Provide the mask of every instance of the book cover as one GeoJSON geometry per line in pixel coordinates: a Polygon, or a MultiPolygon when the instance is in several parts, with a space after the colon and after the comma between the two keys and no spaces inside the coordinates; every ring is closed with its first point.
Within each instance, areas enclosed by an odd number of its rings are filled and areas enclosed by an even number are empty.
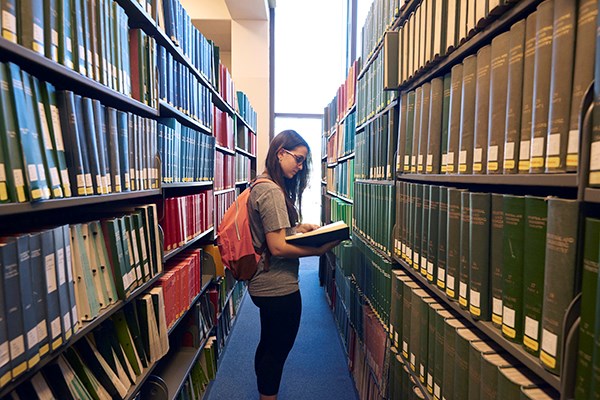
{"type": "Polygon", "coordinates": [[[326,225],[312,231],[304,233],[299,233],[292,235],[286,237],[286,241],[290,244],[301,246],[319,247],[327,243],[335,241],[340,241],[349,239],[349,228],[344,221],[338,221],[331,224],[326,225]]]}

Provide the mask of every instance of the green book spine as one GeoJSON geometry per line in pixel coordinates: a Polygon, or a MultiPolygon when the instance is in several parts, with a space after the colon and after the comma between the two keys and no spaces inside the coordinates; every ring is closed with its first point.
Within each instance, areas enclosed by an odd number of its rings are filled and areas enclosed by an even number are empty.
{"type": "Polygon", "coordinates": [[[413,236],[412,251],[412,265],[415,270],[420,271],[421,251],[422,218],[423,214],[423,196],[424,186],[420,184],[415,185],[414,212],[413,236]]]}
{"type": "Polygon", "coordinates": [[[124,257],[123,241],[119,227],[118,219],[109,219],[101,221],[102,230],[106,241],[107,253],[110,265],[112,269],[112,274],[115,278],[115,286],[119,299],[124,299],[129,295],[131,283],[129,279],[129,270],[127,266],[127,262],[124,257]]]}
{"type": "Polygon", "coordinates": [[[458,300],[460,307],[464,309],[468,309],[469,299],[470,263],[470,241],[469,237],[470,229],[470,193],[464,190],[461,194],[460,241],[459,266],[458,276],[459,280],[458,300]]]}
{"type": "Polygon", "coordinates": [[[91,1],[87,0],[79,0],[81,3],[81,8],[82,14],[80,22],[82,23],[83,33],[83,43],[85,55],[85,66],[87,77],[94,80],[93,59],[93,52],[90,35],[91,36],[88,32],[93,32],[90,19],[90,6],[91,1]]]}
{"type": "Polygon", "coordinates": [[[98,175],[98,169],[93,157],[95,156],[90,150],[88,144],[92,139],[91,134],[89,138],[86,134],[86,120],[88,117],[84,113],[83,103],[84,101],[82,97],[76,94],[74,95],[75,115],[78,127],[77,132],[79,135],[80,150],[82,158],[85,182],[86,194],[91,195],[95,193],[96,183],[95,181],[98,175]]]}
{"type": "Polygon", "coordinates": [[[563,325],[563,318],[567,308],[576,294],[578,273],[576,267],[576,260],[578,237],[579,203],[577,201],[551,198],[548,202],[547,237],[545,264],[544,295],[540,359],[545,367],[551,371],[557,373],[561,370],[562,359],[563,325]]]}
{"type": "Polygon", "coordinates": [[[529,173],[532,133],[533,110],[534,106],[533,102],[534,82],[535,65],[537,17],[538,13],[534,12],[526,18],[524,59],[523,64],[523,75],[522,98],[520,141],[518,171],[520,173],[529,173]]]}
{"type": "Polygon", "coordinates": [[[541,384],[540,380],[529,372],[526,368],[520,367],[508,367],[504,366],[499,368],[498,377],[498,398],[507,399],[515,399],[519,398],[522,389],[533,388],[541,384]]]}
{"type": "Polygon", "coordinates": [[[418,164],[419,148],[421,141],[421,116],[423,109],[423,86],[419,86],[415,91],[414,119],[413,124],[413,133],[412,137],[413,141],[412,146],[411,164],[410,173],[418,173],[418,164]]]}
{"type": "Polygon", "coordinates": [[[430,106],[431,107],[431,82],[426,82],[422,87],[423,98],[421,103],[422,109],[420,115],[420,139],[418,156],[417,169],[417,173],[426,173],[427,167],[428,144],[429,134],[430,106]]]}
{"type": "Polygon", "coordinates": [[[74,36],[71,21],[72,6],[70,0],[57,0],[58,8],[58,61],[67,68],[75,70],[73,47],[73,40],[74,36]]]}
{"type": "Polygon", "coordinates": [[[59,35],[58,0],[44,0],[44,25],[45,27],[44,32],[45,56],[55,62],[59,62],[58,54],[59,40],[59,35]]]}
{"type": "Polygon", "coordinates": [[[581,316],[579,335],[579,341],[575,390],[575,400],[582,400],[588,399],[591,392],[592,360],[594,349],[594,341],[597,301],[597,290],[599,259],[598,245],[600,242],[600,220],[592,218],[586,218],[585,225],[582,283],[581,316]]]}
{"type": "Polygon", "coordinates": [[[410,295],[412,296],[411,305],[409,343],[409,356],[408,358],[411,370],[418,376],[419,374],[419,365],[422,363],[420,351],[420,341],[426,338],[421,331],[421,320],[424,317],[421,313],[423,308],[422,306],[423,300],[428,294],[422,289],[414,289],[410,295]]]}
{"type": "Polygon", "coordinates": [[[575,50],[576,8],[576,3],[569,0],[554,0],[555,4],[554,11],[554,21],[552,47],[552,62],[550,87],[549,108],[545,166],[546,172],[566,172],[567,149],[569,137],[569,115],[571,103],[575,50]]]}
{"type": "Polygon", "coordinates": [[[523,84],[523,69],[525,37],[525,31],[526,23],[524,19],[516,23],[511,27],[509,35],[508,83],[506,118],[505,150],[504,153],[504,174],[513,174],[518,172],[518,166],[520,137],[523,84]]]}
{"type": "Polygon", "coordinates": [[[25,47],[32,50],[37,53],[44,55],[45,50],[44,35],[45,26],[44,23],[44,11],[43,0],[20,0],[18,10],[19,8],[18,26],[19,37],[18,42],[25,47]]]}
{"type": "Polygon", "coordinates": [[[97,26],[98,20],[96,13],[98,12],[97,1],[99,0],[90,0],[86,1],[87,7],[87,23],[88,31],[93,33],[89,37],[88,57],[90,55],[90,60],[92,73],[90,73],[90,78],[94,79],[95,81],[100,82],[101,78],[100,69],[101,68],[99,46],[100,48],[98,37],[99,39],[99,27],[97,26]]]}
{"type": "Polygon", "coordinates": [[[439,215],[438,219],[439,225],[438,230],[437,263],[434,267],[436,271],[436,285],[440,290],[445,291],[446,285],[447,246],[448,208],[448,188],[444,186],[440,187],[439,215]]]}
{"type": "Polygon", "coordinates": [[[75,290],[74,285],[72,247],[70,241],[70,225],[63,225],[62,227],[63,241],[65,250],[64,267],[66,275],[66,282],[68,291],[70,310],[70,318],[72,333],[75,334],[79,329],[81,323],[75,297],[75,290]]]}
{"type": "Polygon", "coordinates": [[[502,173],[503,169],[506,113],[508,81],[509,31],[496,36],[492,41],[491,48],[491,63],[490,80],[489,125],[487,165],[487,174],[497,174],[502,173]]]}
{"type": "Polygon", "coordinates": [[[0,116],[1,125],[0,130],[0,141],[4,155],[5,169],[6,167],[7,196],[11,201],[21,203],[28,200],[25,184],[25,175],[23,169],[23,159],[19,143],[19,132],[16,118],[11,118],[15,114],[15,105],[12,100],[12,90],[10,86],[10,74],[7,64],[0,64],[0,107],[1,111],[0,116]]]}
{"type": "Polygon", "coordinates": [[[568,145],[567,146],[567,157],[566,161],[567,171],[576,171],[579,163],[579,118],[581,111],[581,102],[586,90],[594,79],[594,58],[590,56],[589,52],[596,40],[595,30],[598,11],[598,2],[591,0],[583,0],[578,3],[575,51],[574,71],[571,102],[568,145]]]}
{"type": "Polygon", "coordinates": [[[448,208],[447,239],[446,284],[446,295],[452,299],[458,299],[458,281],[460,269],[460,247],[461,207],[461,190],[450,188],[448,190],[448,208]]]}
{"type": "Polygon", "coordinates": [[[500,329],[502,326],[503,299],[502,292],[503,279],[504,237],[504,196],[500,194],[492,194],[491,205],[490,253],[490,275],[491,280],[490,285],[491,289],[492,309],[492,324],[500,329]]]}
{"type": "Polygon", "coordinates": [[[42,257],[42,253],[41,232],[33,232],[29,234],[30,261],[31,275],[31,285],[33,301],[33,314],[35,315],[37,336],[38,336],[38,350],[40,358],[44,356],[50,351],[50,341],[48,331],[48,312],[45,273],[45,261],[42,257]]]}
{"type": "Polygon", "coordinates": [[[523,329],[522,325],[523,319],[523,271],[525,212],[525,201],[524,197],[509,195],[504,195],[504,208],[503,263],[503,281],[502,286],[503,300],[502,332],[504,337],[511,341],[518,342],[522,342],[523,329]]]}
{"type": "Polygon", "coordinates": [[[44,293],[47,298],[47,330],[49,334],[50,346],[52,351],[56,350],[63,343],[59,294],[56,271],[56,248],[52,230],[45,230],[41,232],[41,248],[43,264],[44,269],[43,274],[45,281],[44,293]]]}
{"type": "Polygon", "coordinates": [[[454,378],[456,367],[456,349],[455,347],[456,343],[457,329],[466,327],[459,319],[452,318],[445,321],[444,330],[444,350],[443,365],[442,399],[451,400],[458,399],[455,395],[457,389],[454,384],[454,378]]]}
{"type": "Polygon", "coordinates": [[[427,381],[428,362],[429,360],[428,356],[429,328],[429,320],[430,304],[435,303],[434,299],[429,297],[421,299],[420,304],[421,308],[419,326],[420,324],[419,354],[418,373],[420,382],[426,387],[427,381]]]}
{"type": "Polygon", "coordinates": [[[83,15],[82,4],[82,0],[62,0],[71,2],[71,23],[73,46],[74,69],[85,76],[87,75],[86,64],[86,53],[84,33],[83,15]]]}
{"type": "Polygon", "coordinates": [[[446,321],[452,319],[453,315],[445,309],[437,311],[436,318],[436,323],[435,345],[436,363],[434,367],[434,375],[433,379],[434,385],[434,399],[442,399],[442,394],[445,370],[445,364],[444,360],[446,356],[445,345],[444,346],[446,321]]]}
{"type": "Polygon", "coordinates": [[[546,199],[526,196],[525,201],[525,235],[524,248],[528,250],[524,253],[523,292],[523,306],[524,328],[523,344],[525,349],[535,355],[539,355],[539,337],[542,312],[544,277],[544,271],[546,244],[547,210],[547,204],[546,199]]]}
{"type": "Polygon", "coordinates": [[[469,375],[468,400],[481,400],[481,362],[484,354],[492,354],[497,353],[496,348],[492,347],[490,343],[478,340],[476,340],[471,342],[471,346],[469,348],[469,375]]]}
{"type": "MultiPolygon", "coordinates": [[[[0,296],[0,385],[4,386],[11,381],[12,377],[10,353],[9,351],[10,347],[10,340],[8,334],[8,319],[7,319],[9,311],[5,307],[6,302],[5,299],[6,287],[4,281],[4,274],[9,272],[5,272],[5,268],[2,245],[0,245],[0,286],[3,292],[0,296]]],[[[17,322],[15,321],[11,321],[11,325],[17,322]]]]}
{"type": "Polygon", "coordinates": [[[438,251],[438,238],[439,218],[440,188],[439,186],[431,185],[429,187],[430,191],[429,198],[430,206],[429,211],[428,234],[427,270],[426,279],[433,285],[435,285],[437,276],[436,271],[438,251]]]}
{"type": "Polygon", "coordinates": [[[490,284],[490,242],[491,196],[487,193],[470,193],[470,224],[469,235],[470,263],[469,286],[469,312],[473,318],[486,321],[490,320],[491,314],[491,306],[490,301],[491,297],[490,284]]]}
{"type": "Polygon", "coordinates": [[[426,278],[427,274],[429,239],[428,233],[429,229],[429,219],[431,206],[430,195],[430,185],[423,185],[423,206],[421,236],[421,242],[420,269],[420,274],[426,278]]]}
{"type": "MultiPolygon", "coordinates": [[[[402,354],[405,359],[409,361],[409,355],[412,350],[411,339],[411,318],[403,318],[402,323],[402,354]]],[[[402,304],[402,316],[411,316],[412,302],[413,299],[412,292],[413,289],[417,289],[420,287],[414,282],[404,282],[402,304]]]]}
{"type": "Polygon", "coordinates": [[[1,26],[2,30],[2,36],[3,38],[17,44],[18,37],[17,26],[18,13],[17,2],[16,0],[3,0],[1,4],[2,14],[2,22],[1,26]]]}
{"type": "Polygon", "coordinates": [[[477,53],[477,71],[476,86],[474,133],[473,169],[473,173],[480,174],[484,172],[484,167],[487,163],[488,124],[489,116],[490,80],[491,47],[488,45],[481,48],[477,53]]]}
{"type": "Polygon", "coordinates": [[[475,105],[477,74],[477,59],[476,55],[467,56],[463,61],[463,68],[461,102],[460,119],[460,123],[458,163],[458,172],[462,174],[471,174],[473,171],[473,156],[475,125],[475,105]]]}
{"type": "Polygon", "coordinates": [[[426,167],[426,173],[440,174],[441,142],[442,119],[443,107],[443,92],[444,90],[442,78],[434,78],[431,82],[431,94],[428,127],[428,139],[426,167]]]}
{"type": "Polygon", "coordinates": [[[406,136],[405,153],[403,167],[403,172],[411,172],[412,160],[413,139],[414,127],[415,103],[415,91],[410,91],[407,96],[406,128],[406,136]]]}
{"type": "Polygon", "coordinates": [[[478,336],[475,331],[469,328],[459,328],[456,333],[455,344],[455,358],[454,381],[454,386],[455,390],[454,395],[454,399],[468,399],[471,384],[470,379],[469,361],[470,357],[470,349],[473,343],[481,341],[481,337],[478,336]]]}
{"type": "Polygon", "coordinates": [[[103,105],[97,100],[95,98],[92,102],[92,110],[94,127],[94,131],[96,135],[96,141],[100,171],[101,192],[106,194],[111,193],[111,184],[110,169],[108,157],[105,112],[103,105]]]}
{"type": "Polygon", "coordinates": [[[71,183],[76,187],[76,194],[80,196],[86,195],[87,190],[86,185],[85,172],[82,155],[79,130],[84,129],[78,123],[75,105],[75,98],[72,92],[62,91],[57,93],[57,101],[60,112],[60,123],[63,129],[66,145],[66,161],[71,183]]]}
{"type": "Polygon", "coordinates": [[[392,285],[391,296],[389,330],[389,335],[391,342],[391,347],[398,349],[399,344],[398,340],[399,338],[398,331],[401,327],[402,315],[400,309],[401,309],[402,289],[401,291],[402,284],[400,277],[401,271],[396,270],[392,275],[391,283],[392,285]]]}
{"type": "Polygon", "coordinates": [[[440,169],[441,173],[447,173],[448,142],[450,109],[451,81],[451,74],[449,73],[444,76],[443,81],[442,115],[441,138],[440,142],[441,162],[440,169]]]}
{"type": "Polygon", "coordinates": [[[545,0],[537,8],[534,77],[532,124],[532,141],[531,148],[530,173],[535,173],[544,172],[544,165],[546,149],[546,139],[548,127],[548,121],[550,102],[550,89],[552,68],[552,55],[554,8],[554,0],[545,0]]]}
{"type": "Polygon", "coordinates": [[[117,124],[117,110],[113,108],[106,108],[106,116],[107,126],[106,131],[107,137],[107,141],[109,152],[108,156],[110,172],[110,178],[112,185],[112,193],[122,192],[121,171],[122,166],[120,164],[120,149],[119,134],[117,124]]]}
{"type": "Polygon", "coordinates": [[[438,359],[436,357],[436,324],[438,311],[443,310],[444,306],[439,303],[433,302],[429,304],[428,317],[428,330],[427,353],[427,370],[426,389],[429,394],[433,396],[434,386],[434,379],[436,364],[438,359]]]}
{"type": "Polygon", "coordinates": [[[48,125],[51,132],[52,142],[53,147],[56,154],[57,166],[59,171],[61,184],[64,197],[71,197],[72,195],[71,186],[67,164],[63,138],[63,134],[57,102],[55,89],[50,83],[42,84],[41,90],[44,101],[46,115],[49,121],[48,125]]]}
{"type": "Polygon", "coordinates": [[[122,190],[125,191],[130,191],[130,166],[128,137],[130,133],[128,127],[129,114],[121,111],[117,111],[117,123],[119,146],[119,162],[121,173],[121,182],[123,183],[122,190]]]}
{"type": "Polygon", "coordinates": [[[397,147],[396,170],[398,173],[404,171],[404,166],[406,151],[407,119],[407,111],[408,95],[405,91],[401,96],[400,101],[399,124],[399,130],[397,147]]]}
{"type": "Polygon", "coordinates": [[[491,399],[498,399],[498,386],[499,376],[498,368],[503,366],[505,367],[509,367],[513,365],[512,361],[502,355],[501,354],[490,354],[482,354],[481,358],[480,395],[480,400],[491,399]]]}
{"type": "Polygon", "coordinates": [[[448,147],[447,155],[446,172],[451,174],[458,172],[458,158],[460,147],[460,124],[461,106],[463,67],[462,63],[453,66],[451,71],[451,83],[449,113],[448,147]]]}

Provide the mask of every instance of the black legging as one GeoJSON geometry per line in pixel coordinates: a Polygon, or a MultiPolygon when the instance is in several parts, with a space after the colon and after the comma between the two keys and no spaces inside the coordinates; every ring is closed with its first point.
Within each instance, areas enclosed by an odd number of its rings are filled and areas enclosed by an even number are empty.
{"type": "Polygon", "coordinates": [[[269,396],[278,394],[283,368],[288,355],[293,346],[299,327],[302,306],[301,301],[300,290],[288,295],[272,297],[251,297],[255,305],[260,309],[261,337],[255,355],[255,368],[259,393],[269,396]]]}

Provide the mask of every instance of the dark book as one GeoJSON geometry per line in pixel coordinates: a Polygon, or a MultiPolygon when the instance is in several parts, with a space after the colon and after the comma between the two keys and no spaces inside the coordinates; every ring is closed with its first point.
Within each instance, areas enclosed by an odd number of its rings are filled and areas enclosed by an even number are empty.
{"type": "Polygon", "coordinates": [[[448,202],[448,188],[444,186],[440,186],[439,203],[439,214],[438,221],[439,223],[437,244],[438,242],[437,253],[437,263],[435,267],[436,273],[436,285],[440,290],[445,291],[446,285],[446,274],[447,252],[448,202]]]}
{"type": "Polygon", "coordinates": [[[488,134],[489,126],[488,122],[489,118],[490,86],[491,48],[492,47],[488,45],[481,48],[477,53],[477,66],[476,93],[474,115],[475,119],[474,123],[473,164],[473,173],[478,174],[484,173],[487,162],[488,134]]]}
{"type": "MultiPolygon", "coordinates": [[[[419,86],[415,91],[414,116],[412,142],[411,166],[410,173],[418,173],[418,160],[420,152],[419,148],[421,141],[421,114],[423,110],[423,86],[419,86]]],[[[421,169],[422,167],[422,159],[421,161],[421,169]]]]}
{"type": "Polygon", "coordinates": [[[439,227],[439,223],[440,187],[435,185],[430,185],[429,188],[430,191],[429,196],[429,214],[427,230],[428,245],[427,258],[427,268],[426,277],[428,282],[433,285],[436,285],[437,272],[438,242],[439,235],[438,231],[439,227]]]}
{"type": "Polygon", "coordinates": [[[469,359],[468,363],[469,369],[468,379],[469,377],[468,396],[468,400],[481,400],[481,395],[480,391],[481,387],[481,364],[482,356],[486,354],[495,354],[500,352],[499,347],[493,342],[489,341],[473,340],[469,349],[469,359]]]}
{"type": "Polygon", "coordinates": [[[81,323],[79,316],[77,305],[74,285],[74,281],[72,257],[72,247],[70,241],[70,225],[63,225],[62,227],[63,240],[65,251],[64,268],[66,281],[68,290],[70,310],[70,319],[72,332],[73,334],[77,333],[80,327],[81,323]]]}
{"type": "Polygon", "coordinates": [[[404,155],[403,172],[407,173],[411,173],[412,163],[412,156],[413,142],[414,126],[415,104],[415,91],[410,91],[407,96],[406,123],[406,142],[404,155]]]}
{"type": "Polygon", "coordinates": [[[396,90],[399,84],[398,74],[399,68],[399,31],[386,31],[384,35],[383,49],[384,47],[383,56],[383,68],[384,90],[396,90]]]}
{"type": "Polygon", "coordinates": [[[484,336],[478,333],[475,329],[467,328],[460,328],[456,330],[455,345],[455,357],[454,380],[454,399],[468,399],[471,384],[469,373],[469,368],[470,348],[477,342],[484,340],[484,336]]]}
{"type": "Polygon", "coordinates": [[[508,83],[508,65],[509,43],[509,32],[505,32],[492,38],[491,51],[491,56],[489,118],[487,169],[487,174],[499,174],[503,172],[505,129],[505,123],[508,83]]]}
{"type": "Polygon", "coordinates": [[[82,0],[69,0],[71,4],[71,18],[72,40],[72,46],[74,66],[74,70],[87,77],[86,50],[85,45],[83,17],[82,0]]]}
{"type": "Polygon", "coordinates": [[[421,222],[420,249],[419,271],[423,277],[427,277],[427,264],[429,244],[428,232],[429,228],[430,202],[430,185],[423,185],[422,217],[421,222]]]}
{"type": "Polygon", "coordinates": [[[102,185],[103,187],[103,193],[111,193],[111,183],[110,168],[108,156],[108,152],[106,115],[104,107],[99,101],[94,99],[92,103],[94,126],[94,131],[96,135],[96,140],[102,185]]]}
{"type": "Polygon", "coordinates": [[[442,113],[443,111],[443,95],[444,90],[442,78],[434,78],[431,82],[431,92],[429,118],[428,129],[426,169],[426,173],[440,174],[441,150],[442,113]]]}
{"type": "Polygon", "coordinates": [[[523,344],[525,349],[535,355],[539,355],[539,344],[543,297],[545,255],[546,249],[547,199],[530,196],[525,197],[525,227],[524,248],[527,249],[524,254],[523,289],[523,314],[524,320],[523,325],[524,329],[523,344]]]}
{"type": "Polygon", "coordinates": [[[521,124],[523,81],[524,53],[526,21],[522,20],[516,23],[511,27],[509,35],[508,83],[506,118],[506,129],[504,149],[504,174],[513,174],[518,172],[519,148],[520,142],[521,124]]]}
{"type": "Polygon", "coordinates": [[[397,150],[396,169],[397,173],[404,172],[404,167],[406,146],[407,124],[407,109],[408,95],[405,91],[401,96],[400,100],[399,123],[398,137],[397,150]]]}
{"type": "Polygon", "coordinates": [[[312,231],[304,233],[298,233],[290,236],[286,236],[286,241],[290,244],[301,246],[319,247],[327,243],[337,241],[341,241],[349,239],[349,228],[343,221],[339,221],[321,227],[312,231]]]}
{"type": "Polygon", "coordinates": [[[570,112],[569,135],[567,149],[567,157],[566,161],[567,171],[577,171],[579,160],[579,122],[581,111],[581,105],[583,97],[588,88],[594,79],[594,58],[589,55],[590,49],[594,47],[596,41],[595,28],[595,23],[598,12],[598,2],[590,0],[584,0],[578,2],[574,69],[570,112]]]}
{"type": "Polygon", "coordinates": [[[442,386],[442,398],[449,399],[455,399],[455,392],[457,389],[454,384],[454,377],[456,368],[455,364],[456,360],[456,342],[457,330],[465,328],[464,320],[455,318],[450,318],[445,320],[444,331],[443,375],[442,386]]]}
{"type": "Polygon", "coordinates": [[[500,329],[502,327],[503,305],[503,296],[502,292],[503,280],[504,235],[504,226],[505,222],[504,211],[504,196],[500,194],[492,194],[491,211],[490,251],[491,296],[492,302],[492,324],[500,329]]]}
{"type": "Polygon", "coordinates": [[[426,173],[427,165],[428,146],[429,130],[430,107],[431,101],[431,83],[427,82],[422,87],[422,109],[420,113],[420,136],[417,168],[417,172],[421,174],[426,173]]]}
{"type": "Polygon", "coordinates": [[[11,42],[17,43],[18,39],[17,24],[18,17],[17,0],[4,0],[2,4],[2,9],[3,13],[2,20],[3,18],[2,27],[2,37],[11,42]]]}
{"type": "Polygon", "coordinates": [[[537,16],[537,11],[529,15],[526,20],[525,37],[525,45],[523,67],[522,107],[521,114],[521,127],[518,171],[520,173],[529,173],[531,158],[532,126],[534,103],[533,104],[534,92],[535,58],[536,48],[537,16]]]}
{"type": "Polygon", "coordinates": [[[441,158],[440,173],[447,173],[448,144],[449,124],[450,115],[451,74],[447,73],[444,77],[443,84],[442,116],[441,139],[441,151],[440,149],[442,160],[441,158]]]}
{"type": "Polygon", "coordinates": [[[415,184],[413,194],[414,198],[413,209],[412,232],[412,256],[411,265],[415,271],[420,271],[421,253],[422,228],[423,206],[423,197],[424,185],[419,184],[415,184]]]}
{"type": "Polygon", "coordinates": [[[496,353],[489,354],[482,354],[481,358],[480,395],[480,399],[493,399],[498,398],[499,368],[504,367],[510,367],[518,365],[517,361],[512,356],[496,353]]]}
{"type": "Polygon", "coordinates": [[[577,254],[579,222],[579,201],[551,198],[548,201],[547,233],[545,263],[544,288],[544,300],[542,309],[541,342],[540,360],[546,369],[559,374],[562,364],[563,320],[567,308],[578,291],[578,283],[580,278],[576,258],[577,254]]]}
{"type": "MultiPolygon", "coordinates": [[[[84,53],[86,76],[94,80],[93,63],[93,51],[90,36],[96,36],[88,34],[88,32],[92,32],[90,22],[89,16],[90,12],[89,8],[92,0],[80,0],[81,4],[81,16],[78,20],[81,24],[83,31],[83,40],[80,44],[80,51],[83,44],[83,49],[84,53]]],[[[123,45],[120,43],[116,44],[120,47],[123,45]]]]}
{"type": "Polygon", "coordinates": [[[66,249],[64,240],[63,227],[61,226],[52,230],[55,250],[56,282],[58,294],[58,299],[60,314],[60,327],[62,334],[62,343],[66,342],[72,335],[73,331],[72,327],[71,306],[69,296],[69,289],[67,280],[66,265],[66,249]]]}
{"type": "Polygon", "coordinates": [[[129,125],[128,121],[130,116],[125,112],[117,110],[117,124],[119,147],[119,163],[121,174],[122,191],[130,191],[130,174],[129,145],[129,141],[128,137],[130,133],[128,129],[129,125]]]}
{"type": "MultiPolygon", "coordinates": [[[[445,366],[446,349],[445,346],[445,329],[447,321],[453,320],[455,319],[454,315],[445,309],[437,310],[435,317],[435,349],[436,363],[434,367],[433,386],[433,391],[434,399],[442,399],[443,390],[444,388],[444,378],[446,373],[445,366]]],[[[450,373],[453,371],[448,371],[448,379],[450,379],[450,373]]],[[[450,364],[450,360],[448,360],[448,364],[450,364]]]]}
{"type": "Polygon", "coordinates": [[[402,355],[408,362],[409,358],[409,355],[412,351],[411,334],[412,319],[407,316],[411,316],[413,301],[412,291],[421,288],[416,282],[410,281],[404,282],[402,302],[402,315],[407,317],[402,319],[402,355]]]}
{"type": "Polygon", "coordinates": [[[448,211],[447,234],[446,286],[445,291],[448,297],[452,299],[458,299],[458,284],[460,268],[460,247],[461,207],[461,192],[464,190],[448,188],[448,198],[447,207],[448,211]]]}
{"type": "Polygon", "coordinates": [[[81,108],[83,120],[83,125],[86,135],[87,152],[89,160],[90,170],[94,192],[94,194],[107,194],[104,177],[105,168],[102,162],[104,158],[99,155],[103,150],[103,148],[99,147],[98,139],[98,135],[96,132],[96,124],[94,118],[94,111],[92,99],[85,97],[81,99],[81,108]]]}
{"type": "Polygon", "coordinates": [[[427,340],[427,332],[421,332],[421,321],[423,318],[427,319],[427,314],[423,315],[423,311],[427,312],[427,304],[424,303],[426,299],[432,300],[424,289],[413,289],[410,295],[412,297],[411,304],[410,322],[409,345],[409,357],[408,357],[410,369],[414,372],[417,377],[420,373],[420,366],[423,362],[421,357],[420,346],[422,340],[427,340]]]}
{"type": "Polygon", "coordinates": [[[108,157],[112,187],[112,192],[117,193],[122,191],[122,182],[121,178],[122,174],[122,167],[120,163],[120,144],[118,127],[117,122],[117,110],[113,108],[107,107],[106,110],[106,118],[107,126],[106,130],[107,138],[107,143],[109,151],[108,157]]]}
{"type": "Polygon", "coordinates": [[[477,59],[476,55],[467,56],[463,61],[463,70],[461,95],[459,143],[458,164],[458,173],[465,174],[471,174],[473,171],[473,154],[475,126],[475,105],[477,74],[477,59]]]}
{"type": "Polygon", "coordinates": [[[68,171],[72,185],[76,188],[75,191],[79,197],[87,194],[86,185],[85,172],[82,154],[79,130],[83,129],[78,123],[76,115],[75,100],[73,92],[67,91],[59,91],[57,94],[57,101],[62,128],[64,133],[66,162],[68,171]]]}
{"type": "Polygon", "coordinates": [[[502,298],[503,309],[502,318],[502,332],[504,337],[513,342],[521,342],[523,333],[523,258],[525,250],[524,246],[525,218],[525,197],[510,195],[504,195],[504,219],[503,252],[503,269],[502,298]]]}
{"type": "Polygon", "coordinates": [[[577,362],[575,384],[575,399],[582,400],[586,398],[591,392],[591,381],[593,365],[594,340],[597,309],[597,288],[599,263],[598,244],[600,241],[600,220],[592,218],[586,218],[585,223],[583,255],[582,289],[581,308],[581,318],[579,328],[579,337],[577,362]]]}
{"type": "Polygon", "coordinates": [[[567,149],[569,140],[569,133],[571,101],[575,52],[576,4],[568,0],[554,0],[554,22],[552,44],[552,53],[548,119],[546,151],[545,172],[566,172],[567,149]]]}
{"type": "Polygon", "coordinates": [[[550,104],[550,90],[552,67],[552,55],[554,8],[554,0],[546,0],[537,7],[536,28],[536,36],[534,70],[534,85],[532,105],[532,117],[531,156],[529,173],[536,173],[544,172],[544,166],[546,150],[546,144],[548,125],[548,119],[550,104]]]}
{"type": "Polygon", "coordinates": [[[43,0],[22,0],[19,4],[19,11],[17,29],[18,27],[18,42],[23,46],[34,51],[35,52],[44,55],[45,51],[45,38],[44,33],[45,29],[45,25],[43,0]]]}
{"type": "Polygon", "coordinates": [[[539,386],[542,384],[541,380],[524,367],[499,367],[498,380],[498,387],[497,398],[510,399],[515,399],[519,397],[522,389],[534,388],[539,386]]]}
{"type": "Polygon", "coordinates": [[[41,258],[43,273],[39,274],[45,279],[39,279],[46,285],[42,288],[45,299],[45,306],[48,336],[50,350],[54,351],[62,345],[63,341],[61,319],[61,313],[59,299],[59,289],[57,283],[56,264],[55,260],[56,256],[56,247],[52,230],[45,230],[40,232],[41,258]]]}
{"type": "Polygon", "coordinates": [[[75,94],[74,97],[74,106],[75,112],[74,116],[77,122],[78,127],[77,132],[79,135],[79,139],[80,149],[83,165],[85,181],[86,193],[87,195],[91,195],[95,194],[97,189],[95,180],[99,171],[90,151],[88,144],[91,139],[87,137],[85,128],[86,124],[85,123],[86,117],[84,116],[83,105],[83,100],[82,96],[75,94]]]}
{"type": "Polygon", "coordinates": [[[461,104],[462,88],[463,64],[458,64],[452,67],[449,113],[448,147],[446,165],[446,172],[451,174],[458,172],[458,159],[460,147],[460,126],[461,104]]]}
{"type": "Polygon", "coordinates": [[[29,242],[30,264],[32,297],[33,303],[33,312],[35,316],[38,341],[38,350],[40,358],[44,356],[50,351],[50,343],[48,331],[48,316],[47,293],[45,275],[45,268],[46,270],[45,260],[42,256],[41,232],[34,232],[29,234],[29,242]]]}
{"type": "Polygon", "coordinates": [[[471,265],[470,256],[470,194],[467,190],[460,193],[460,238],[459,252],[458,289],[458,300],[459,304],[462,309],[468,310],[469,300],[470,263],[471,265]]]}
{"type": "Polygon", "coordinates": [[[469,281],[468,285],[469,289],[469,312],[474,319],[488,321],[491,317],[491,306],[490,301],[491,297],[490,284],[490,243],[491,209],[491,196],[487,193],[470,193],[470,215],[469,240],[470,262],[469,281]]]}
{"type": "Polygon", "coordinates": [[[438,312],[443,310],[446,308],[443,304],[436,302],[429,303],[428,318],[428,330],[427,353],[427,369],[426,390],[432,396],[434,392],[434,381],[435,371],[437,364],[443,362],[443,353],[438,354],[437,349],[437,326],[438,312]]]}

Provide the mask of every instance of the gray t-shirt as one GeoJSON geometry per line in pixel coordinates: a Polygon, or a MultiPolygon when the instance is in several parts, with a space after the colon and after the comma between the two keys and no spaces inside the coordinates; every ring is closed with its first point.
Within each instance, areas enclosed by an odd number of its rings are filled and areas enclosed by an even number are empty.
{"type": "MultiPolygon", "coordinates": [[[[258,184],[253,187],[248,201],[249,209],[250,227],[255,248],[259,248],[266,243],[265,233],[272,232],[286,227],[286,236],[293,233],[287,212],[284,194],[277,184],[271,181],[258,184]]],[[[253,296],[262,296],[267,297],[287,295],[299,290],[298,280],[299,258],[285,258],[270,256],[268,272],[263,270],[263,259],[259,262],[257,274],[249,281],[249,293],[253,296]]]]}

